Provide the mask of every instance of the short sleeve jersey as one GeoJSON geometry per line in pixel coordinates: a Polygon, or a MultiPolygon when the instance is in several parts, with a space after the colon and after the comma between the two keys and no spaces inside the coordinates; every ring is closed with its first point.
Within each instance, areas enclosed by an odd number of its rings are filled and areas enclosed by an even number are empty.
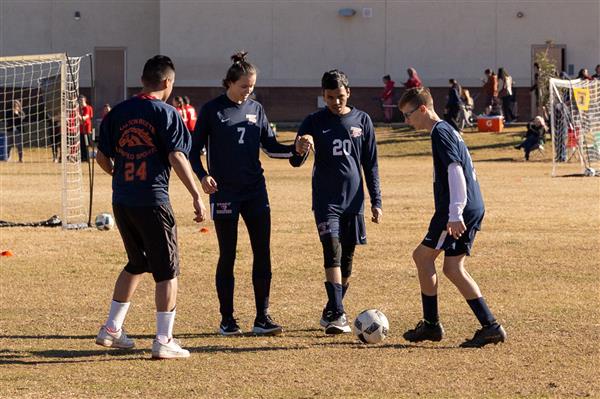
{"type": "Polygon", "coordinates": [[[452,163],[456,163],[460,164],[463,170],[467,188],[467,202],[462,215],[479,214],[484,210],[484,204],[476,174],[469,151],[461,136],[450,124],[445,121],[439,121],[434,126],[431,132],[431,136],[434,171],[434,191],[435,209],[436,213],[448,216],[450,197],[448,177],[448,166],[452,163]]]}
{"type": "Polygon", "coordinates": [[[100,129],[99,150],[106,156],[114,159],[114,165],[112,185],[113,189],[113,203],[129,206],[154,206],[169,203],[168,188],[171,166],[167,157],[171,152],[178,151],[188,155],[191,147],[191,136],[175,108],[151,96],[139,95],[119,103],[103,120],[100,129]]]}
{"type": "Polygon", "coordinates": [[[298,136],[309,135],[313,136],[315,151],[312,184],[312,202],[313,210],[320,212],[327,212],[332,211],[358,214],[364,212],[364,195],[361,168],[364,170],[367,186],[371,200],[371,206],[381,208],[381,194],[378,170],[377,151],[373,124],[368,114],[353,107],[350,112],[341,116],[335,115],[326,107],[305,118],[298,131],[298,136]]]}
{"type": "Polygon", "coordinates": [[[266,189],[265,180],[259,156],[259,151],[261,147],[268,156],[276,158],[290,158],[293,153],[293,145],[283,145],[278,143],[261,104],[251,99],[239,104],[232,101],[224,94],[205,104],[201,109],[193,136],[193,144],[190,159],[193,169],[200,179],[209,174],[217,181],[220,198],[228,197],[232,200],[242,200],[247,195],[252,195],[258,191],[266,189]],[[200,156],[201,149],[205,146],[207,150],[208,171],[204,169],[200,156]]]}
{"type": "Polygon", "coordinates": [[[91,134],[92,130],[93,110],[92,106],[88,104],[87,106],[81,107],[81,114],[82,118],[80,126],[80,132],[84,134],[91,134]]]}

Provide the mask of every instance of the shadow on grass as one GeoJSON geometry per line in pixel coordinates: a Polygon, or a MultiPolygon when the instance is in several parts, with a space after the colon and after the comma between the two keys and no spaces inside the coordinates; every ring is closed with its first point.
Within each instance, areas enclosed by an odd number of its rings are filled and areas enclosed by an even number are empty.
{"type": "Polygon", "coordinates": [[[140,360],[139,355],[147,352],[142,349],[122,350],[114,349],[92,350],[49,350],[21,352],[2,351],[0,354],[0,365],[4,364],[23,365],[56,364],[83,363],[120,360],[140,360]],[[55,359],[53,360],[23,360],[29,357],[38,358],[36,357],[55,359]],[[100,356],[104,357],[99,360],[100,356]]]}

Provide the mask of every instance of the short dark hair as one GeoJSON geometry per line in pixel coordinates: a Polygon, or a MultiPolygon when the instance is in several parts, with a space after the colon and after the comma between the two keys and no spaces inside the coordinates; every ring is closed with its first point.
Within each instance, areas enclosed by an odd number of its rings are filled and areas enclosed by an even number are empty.
{"type": "Polygon", "coordinates": [[[412,88],[405,91],[398,103],[399,108],[403,108],[405,106],[409,104],[415,107],[419,107],[424,104],[428,109],[433,109],[433,99],[429,89],[425,87],[419,87],[417,88],[412,88]]]}
{"type": "Polygon", "coordinates": [[[336,69],[334,69],[324,73],[321,82],[321,86],[323,90],[334,90],[343,87],[347,89],[349,88],[349,82],[347,77],[344,72],[340,71],[336,69]]]}
{"type": "Polygon", "coordinates": [[[490,74],[492,73],[491,69],[487,68],[489,69],[485,69],[484,74],[490,74]]]}
{"type": "Polygon", "coordinates": [[[142,76],[142,80],[144,84],[152,88],[156,87],[165,80],[172,77],[175,72],[175,68],[173,62],[169,57],[161,55],[157,55],[149,59],[146,63],[145,63],[142,76]]]}
{"type": "Polygon", "coordinates": [[[391,76],[388,74],[386,75],[385,76],[384,74],[383,79],[390,80],[391,80],[391,76]]]}
{"type": "Polygon", "coordinates": [[[225,77],[222,82],[223,86],[227,89],[231,83],[238,81],[242,76],[251,75],[257,74],[257,68],[253,64],[246,60],[247,52],[243,51],[239,51],[231,56],[232,64],[229,68],[227,72],[225,77]]]}

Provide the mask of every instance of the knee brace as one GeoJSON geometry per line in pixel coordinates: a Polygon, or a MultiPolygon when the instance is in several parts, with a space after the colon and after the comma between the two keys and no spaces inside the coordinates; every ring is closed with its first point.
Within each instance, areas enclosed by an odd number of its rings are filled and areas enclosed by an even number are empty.
{"type": "Polygon", "coordinates": [[[323,247],[324,265],[325,270],[329,268],[341,267],[342,248],[339,239],[336,237],[325,237],[321,242],[323,247]]]}
{"type": "Polygon", "coordinates": [[[342,246],[341,263],[341,273],[343,278],[348,278],[352,275],[353,258],[356,244],[346,244],[342,246]]]}

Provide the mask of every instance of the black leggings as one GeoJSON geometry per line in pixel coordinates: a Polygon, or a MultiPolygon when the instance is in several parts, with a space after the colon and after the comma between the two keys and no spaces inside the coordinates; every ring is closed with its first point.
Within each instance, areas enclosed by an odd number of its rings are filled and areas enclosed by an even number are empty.
{"type": "MultiPolygon", "coordinates": [[[[270,241],[271,223],[270,212],[250,213],[242,210],[241,214],[249,233],[253,255],[252,279],[253,283],[257,316],[266,315],[268,311],[271,277],[270,241]]],[[[220,304],[220,312],[223,317],[232,316],[234,311],[233,302],[235,281],[234,276],[234,265],[235,261],[238,231],[238,219],[230,220],[214,220],[220,253],[215,276],[217,292],[220,304]]]]}

